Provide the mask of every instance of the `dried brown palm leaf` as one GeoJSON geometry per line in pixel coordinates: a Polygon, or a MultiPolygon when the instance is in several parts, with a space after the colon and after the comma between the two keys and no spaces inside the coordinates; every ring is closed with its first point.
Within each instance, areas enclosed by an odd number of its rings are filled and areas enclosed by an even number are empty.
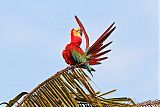
{"type": "Polygon", "coordinates": [[[93,88],[91,84],[90,85],[91,80],[87,74],[86,75],[85,71],[78,67],[82,65],[83,64],[79,64],[79,65],[68,67],[65,69],[56,73],[56,74],[46,80],[40,84],[23,98],[19,104],[18,103],[17,107],[79,107],[81,103],[82,104],[88,104],[93,106],[94,107],[110,107],[108,106],[117,107],[127,107],[135,105],[135,103],[129,98],[119,98],[105,99],[103,96],[110,93],[114,91],[109,92],[99,95],[99,90],[97,93],[93,88]]]}

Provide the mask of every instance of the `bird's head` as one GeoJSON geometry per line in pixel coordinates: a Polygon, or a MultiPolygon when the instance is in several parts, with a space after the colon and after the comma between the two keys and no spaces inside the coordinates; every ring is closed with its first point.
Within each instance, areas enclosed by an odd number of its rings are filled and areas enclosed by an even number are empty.
{"type": "Polygon", "coordinates": [[[71,43],[76,45],[79,46],[80,46],[80,45],[82,41],[82,30],[79,28],[73,28],[71,31],[71,43]]]}

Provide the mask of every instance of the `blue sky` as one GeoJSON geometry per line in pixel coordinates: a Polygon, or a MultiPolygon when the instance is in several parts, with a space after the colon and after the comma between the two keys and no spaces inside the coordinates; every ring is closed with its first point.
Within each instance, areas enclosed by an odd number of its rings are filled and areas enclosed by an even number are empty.
{"type": "Polygon", "coordinates": [[[96,0],[98,1],[88,0],[74,1],[48,0],[44,1],[40,0],[8,0],[2,1],[0,1],[0,88],[0,102],[8,101],[20,92],[25,91],[29,92],[39,84],[54,74],[67,66],[62,57],[61,53],[65,46],[70,40],[70,30],[73,28],[78,26],[74,18],[74,14],[78,16],[84,24],[90,37],[90,44],[92,44],[103,32],[111,23],[115,21],[117,27],[114,33],[109,37],[108,42],[114,40],[113,44],[109,48],[113,50],[108,54],[109,58],[108,60],[103,62],[103,64],[95,67],[96,71],[93,79],[103,93],[116,88],[118,91],[111,95],[105,97],[130,97],[139,102],[147,100],[158,99],[159,84],[158,79],[158,1],[152,0],[109,0],[111,1],[103,0],[96,0]]]}

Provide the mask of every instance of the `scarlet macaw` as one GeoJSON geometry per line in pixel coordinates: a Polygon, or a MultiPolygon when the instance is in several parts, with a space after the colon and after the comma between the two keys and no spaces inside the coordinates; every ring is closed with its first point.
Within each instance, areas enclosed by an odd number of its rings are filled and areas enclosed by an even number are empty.
{"type": "Polygon", "coordinates": [[[113,27],[114,23],[103,33],[93,45],[89,47],[89,38],[87,34],[83,25],[77,16],[75,16],[77,22],[80,28],[72,29],[71,32],[71,41],[70,43],[66,45],[65,50],[64,49],[62,53],[64,60],[65,58],[66,63],[70,65],[74,65],[82,63],[85,63],[82,67],[86,69],[91,73],[91,71],[96,71],[89,65],[94,65],[101,64],[100,60],[101,61],[106,59],[109,57],[104,57],[100,58],[100,56],[101,56],[111,51],[112,50],[108,50],[101,52],[102,50],[112,43],[112,41],[104,45],[103,44],[103,43],[109,36],[114,30],[117,27],[113,27]],[[82,34],[83,32],[86,40],[86,48],[85,53],[80,47],[80,46],[82,42],[82,34]]]}

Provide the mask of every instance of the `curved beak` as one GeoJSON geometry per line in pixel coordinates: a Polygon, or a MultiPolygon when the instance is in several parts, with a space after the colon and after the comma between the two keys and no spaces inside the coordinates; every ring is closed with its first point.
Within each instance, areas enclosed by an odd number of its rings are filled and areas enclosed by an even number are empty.
{"type": "Polygon", "coordinates": [[[80,29],[78,30],[81,36],[82,36],[82,30],[80,29]]]}

